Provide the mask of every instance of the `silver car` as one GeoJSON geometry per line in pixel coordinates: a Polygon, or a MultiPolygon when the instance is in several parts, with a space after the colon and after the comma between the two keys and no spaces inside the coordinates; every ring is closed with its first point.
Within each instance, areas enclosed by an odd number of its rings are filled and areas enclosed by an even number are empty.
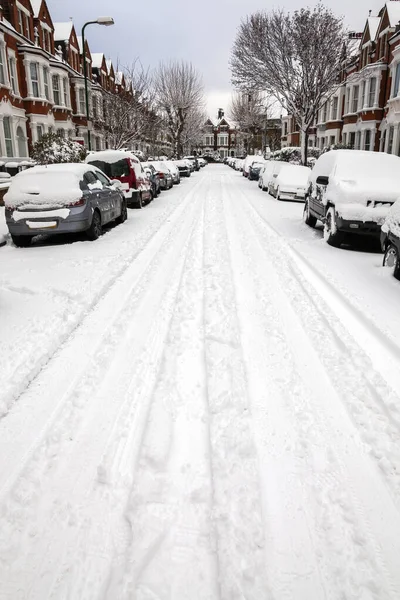
{"type": "Polygon", "coordinates": [[[90,165],[68,163],[33,167],[18,174],[14,177],[9,190],[4,198],[6,222],[14,244],[21,247],[29,246],[34,236],[41,234],[58,234],[76,232],[86,232],[88,239],[95,240],[101,235],[103,226],[112,221],[123,223],[127,218],[126,200],[121,190],[121,182],[112,181],[99,169],[90,165]]]}

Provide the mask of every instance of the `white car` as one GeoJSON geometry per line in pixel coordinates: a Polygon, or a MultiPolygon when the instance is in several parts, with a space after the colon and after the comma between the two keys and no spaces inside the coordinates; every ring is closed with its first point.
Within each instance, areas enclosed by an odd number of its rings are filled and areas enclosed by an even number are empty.
{"type": "Polygon", "coordinates": [[[243,176],[248,177],[249,172],[249,168],[252,163],[256,160],[257,157],[254,155],[249,155],[244,159],[242,172],[243,176]]]}
{"type": "Polygon", "coordinates": [[[324,238],[330,245],[340,247],[346,233],[355,233],[379,237],[383,223],[391,206],[398,199],[400,188],[400,158],[394,155],[378,152],[351,150],[333,150],[324,154],[319,158],[310,174],[304,209],[304,222],[313,228],[319,219],[324,225],[324,238]]]}
{"type": "Polygon", "coordinates": [[[278,174],[281,169],[288,166],[288,163],[283,161],[269,161],[266,165],[264,169],[261,170],[258,184],[261,189],[270,193],[272,193],[273,187],[273,183],[278,174]]]}
{"type": "Polygon", "coordinates": [[[308,179],[312,169],[308,167],[288,164],[288,165],[280,169],[273,183],[274,193],[275,197],[279,200],[304,200],[308,186],[308,179]]]}
{"type": "Polygon", "coordinates": [[[175,184],[179,184],[180,182],[180,172],[178,166],[172,161],[167,160],[163,162],[169,169],[171,173],[174,185],[175,184]]]}

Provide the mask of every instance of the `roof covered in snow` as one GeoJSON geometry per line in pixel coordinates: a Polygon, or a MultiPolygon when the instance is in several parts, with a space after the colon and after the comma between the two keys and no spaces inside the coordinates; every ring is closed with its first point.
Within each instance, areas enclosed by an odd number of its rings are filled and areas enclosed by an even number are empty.
{"type": "Polygon", "coordinates": [[[375,39],[380,22],[380,18],[376,16],[372,17],[369,17],[367,20],[370,36],[371,42],[375,39]]]}
{"type": "Polygon", "coordinates": [[[43,0],[30,0],[33,11],[34,17],[38,17],[38,16],[42,3],[43,0]]]}
{"type": "Polygon", "coordinates": [[[109,60],[106,60],[106,64],[108,73],[110,76],[111,70],[113,67],[111,59],[107,59],[109,60]]]}
{"type": "Polygon", "coordinates": [[[400,20],[400,2],[398,1],[392,0],[386,3],[386,4],[390,25],[392,27],[396,26],[397,24],[400,20]]]}
{"type": "Polygon", "coordinates": [[[92,53],[92,67],[100,69],[101,68],[104,57],[104,54],[102,53],[92,53]]]}
{"type": "Polygon", "coordinates": [[[55,23],[54,24],[54,40],[56,41],[60,41],[69,40],[73,26],[72,20],[67,22],[55,23]]]}

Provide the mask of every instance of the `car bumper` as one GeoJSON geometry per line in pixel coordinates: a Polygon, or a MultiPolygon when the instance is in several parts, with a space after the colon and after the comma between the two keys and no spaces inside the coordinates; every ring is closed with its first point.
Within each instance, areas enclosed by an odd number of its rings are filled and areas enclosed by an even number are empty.
{"type": "Polygon", "coordinates": [[[297,190],[284,190],[280,187],[279,194],[280,198],[285,200],[295,200],[304,201],[306,192],[305,191],[297,190]]]}
{"type": "Polygon", "coordinates": [[[381,227],[378,223],[371,221],[364,221],[348,219],[344,219],[343,217],[337,216],[336,220],[337,224],[337,228],[341,231],[348,233],[356,233],[362,235],[368,235],[373,236],[379,238],[381,234],[381,227]]]}
{"type": "Polygon", "coordinates": [[[66,218],[60,218],[55,210],[53,215],[51,211],[35,211],[35,213],[29,211],[27,218],[22,218],[23,212],[18,212],[18,220],[14,220],[13,216],[6,214],[6,221],[10,234],[14,235],[29,236],[34,236],[44,234],[49,234],[53,235],[57,234],[81,232],[86,230],[90,227],[92,219],[92,208],[88,205],[81,208],[73,208],[69,209],[70,213],[66,218]]]}

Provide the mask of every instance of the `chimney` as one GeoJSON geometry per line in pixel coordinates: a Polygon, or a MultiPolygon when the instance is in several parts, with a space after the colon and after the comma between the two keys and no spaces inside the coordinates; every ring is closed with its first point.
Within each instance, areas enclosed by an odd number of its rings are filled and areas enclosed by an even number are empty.
{"type": "Polygon", "coordinates": [[[222,118],[224,115],[224,110],[221,108],[219,108],[218,111],[218,119],[222,119],[222,118]]]}

